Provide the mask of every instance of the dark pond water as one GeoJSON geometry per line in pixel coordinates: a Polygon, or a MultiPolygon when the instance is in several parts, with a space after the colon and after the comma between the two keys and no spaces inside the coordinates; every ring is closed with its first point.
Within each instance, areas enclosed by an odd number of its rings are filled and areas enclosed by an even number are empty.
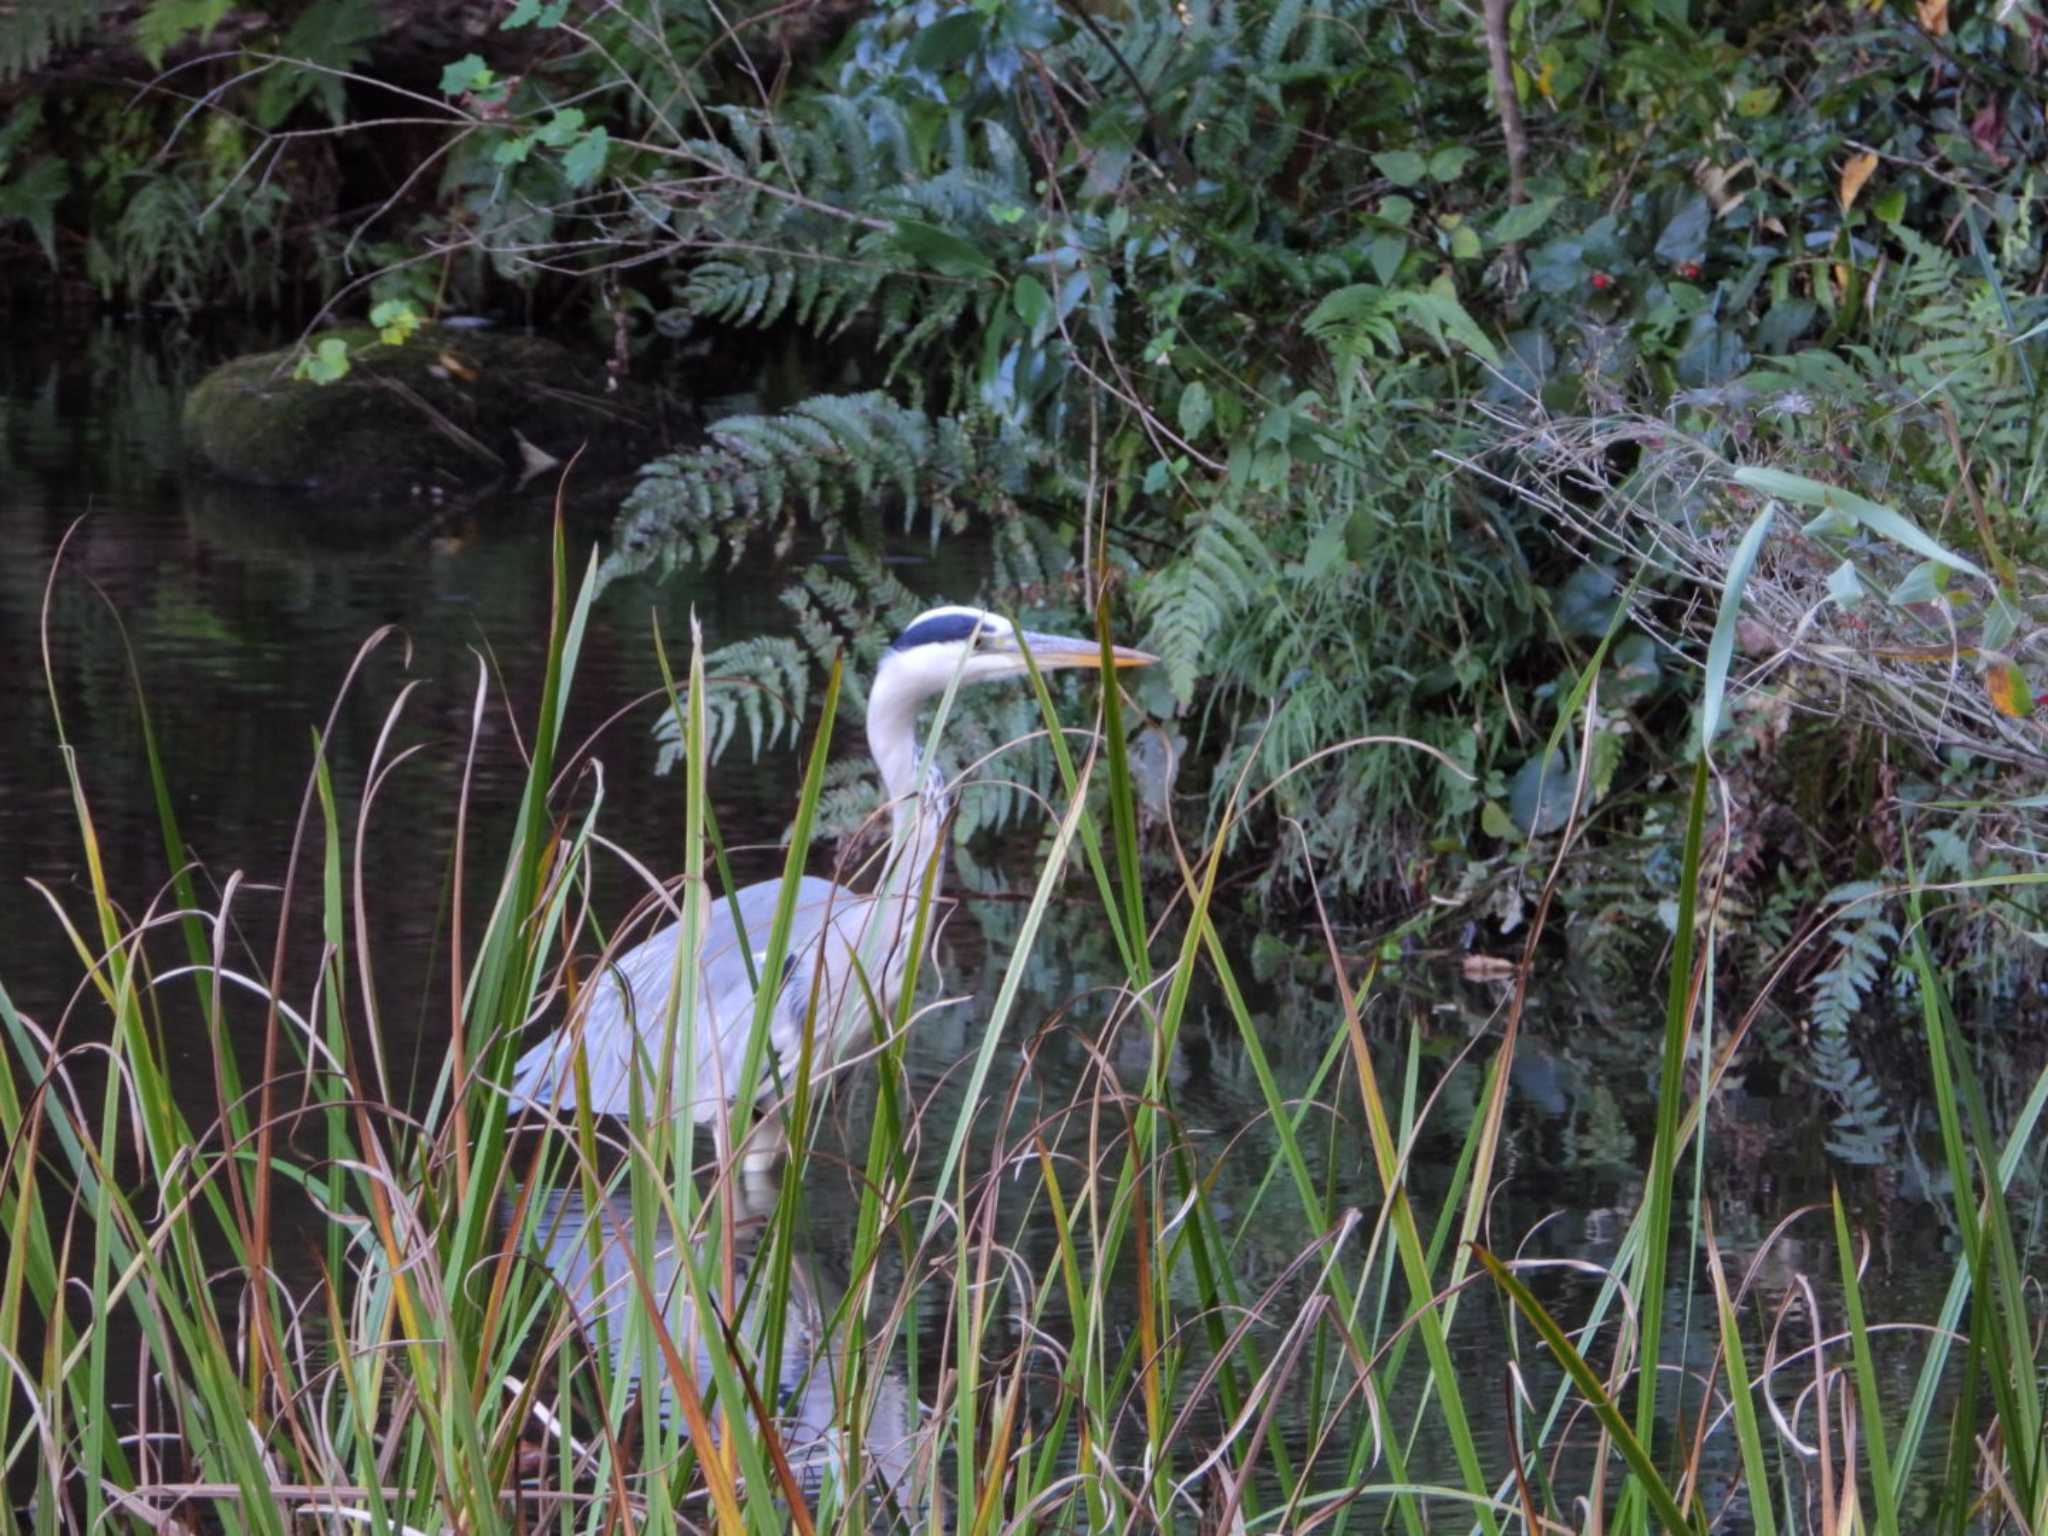
{"type": "MultiPolygon", "coordinates": [[[[113,891],[136,914],[161,893],[169,873],[138,733],[130,655],[143,683],[184,835],[212,892],[238,871],[258,889],[282,882],[305,795],[311,736],[340,698],[332,759],[344,823],[354,821],[380,734],[411,684],[386,751],[423,747],[379,788],[363,859],[379,920],[376,984],[398,1087],[431,1081],[445,1041],[445,929],[457,790],[481,655],[498,677],[474,774],[475,850],[505,828],[523,775],[516,735],[534,716],[547,605],[548,498],[508,494],[373,548],[340,548],[311,536],[291,498],[224,486],[187,471],[176,434],[180,394],[221,349],[209,342],[115,327],[84,334],[11,337],[0,362],[0,984],[41,1027],[86,1041],[100,1025],[51,905],[80,920],[89,903],[51,693],[76,756],[113,891]],[[396,625],[347,694],[342,687],[368,637],[396,625]]],[[[1560,984],[1539,986],[1518,1061],[1494,1238],[1529,1255],[1606,1263],[1642,1190],[1662,984],[1646,978],[1642,996],[1588,1008],[1560,984]]],[[[652,710],[632,706],[660,684],[649,623],[675,643],[694,609],[713,644],[784,626],[783,569],[766,561],[733,573],[613,586],[602,595],[583,651],[567,738],[576,742],[618,716],[596,746],[606,776],[605,834],[660,871],[678,864],[680,782],[653,773],[652,710]]],[[[1828,1167],[1813,1103],[1736,1095],[1727,1101],[1705,1180],[1719,1237],[1739,1265],[1784,1214],[1843,1176],[1878,1240],[1870,1304],[1875,1314],[1931,1319],[1949,1267],[1944,1229],[1909,1180],[1828,1167]]],[[[1502,995],[1416,962],[1372,1006],[1391,1082],[1412,1024],[1425,1025],[1420,1090],[1440,1092],[1413,1185],[1426,1214],[1475,1107],[1480,1080],[1458,1054],[1496,1020],[1502,995]]],[[[1034,953],[1018,1027],[1056,1031],[1032,1065],[1057,1091],[1086,1071],[1084,995],[1110,972],[1108,943],[1077,901],[1034,953]]],[[[1214,1031],[1187,1060],[1177,1109],[1205,1136],[1248,1141],[1247,1167],[1263,1169],[1258,1092],[1221,1008],[1197,1003],[1197,1023],[1214,1031]]],[[[770,871],[799,773],[787,754],[749,761],[742,748],[714,776],[714,800],[745,879],[770,871]]],[[[1254,1001],[1284,1088],[1303,1088],[1341,1019],[1325,986],[1313,976],[1270,983],[1254,1001]]],[[[967,901],[948,942],[952,987],[968,993],[1003,963],[1020,908],[998,888],[967,901]]],[[[1489,1466],[1508,1465],[1499,1412],[1501,1316],[1482,1295],[1456,1343],[1473,1374],[1489,1466]]],[[[937,597],[971,598],[981,571],[973,542],[899,550],[903,579],[937,597]]],[[[913,1043],[913,1073],[938,1085],[979,1036],[972,1004],[943,1015],[913,1043]]],[[[1357,1127],[1340,1123],[1317,1142],[1346,1200],[1372,1210],[1375,1184],[1357,1127]]],[[[1238,1234],[1241,1281],[1256,1287],[1298,1251],[1297,1233],[1263,1219],[1238,1234]]],[[[1772,1254],[1781,1281],[1805,1270],[1826,1290],[1834,1259],[1823,1227],[1812,1217],[1772,1254]]],[[[277,902],[264,890],[241,903],[241,943],[268,962],[277,902]]],[[[1545,1292],[1569,1316],[1593,1294],[1585,1275],[1559,1274],[1545,1292]]],[[[208,1053],[196,1042],[181,1054],[197,1106],[214,1092],[208,1053]]],[[[310,987],[312,925],[301,918],[287,990],[310,987]]],[[[1704,1360],[1710,1333],[1695,1297],[1689,1358],[1704,1360]]],[[[582,548],[603,536],[602,515],[578,523],[582,548]]],[[[1221,1209],[1252,1198],[1223,1180],[1221,1209]]],[[[990,846],[979,862],[1000,872],[1006,850],[990,846]]],[[[471,853],[473,869],[495,870],[495,851],[471,853]]]]}

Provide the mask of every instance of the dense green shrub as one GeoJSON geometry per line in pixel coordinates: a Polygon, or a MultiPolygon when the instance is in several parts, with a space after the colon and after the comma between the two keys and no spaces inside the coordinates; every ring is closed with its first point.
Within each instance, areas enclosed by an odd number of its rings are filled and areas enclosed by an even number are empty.
{"type": "MultiPolygon", "coordinates": [[[[1858,485],[2002,572],[2033,559],[2039,467],[2039,313],[2041,104],[2024,17],[1830,6],[1791,20],[1745,8],[1664,3],[1511,11],[1504,45],[1523,124],[1512,145],[1498,122],[1483,39],[1466,13],[1356,2],[1062,8],[1046,0],[727,16],[693,0],[624,7],[521,0],[473,53],[441,60],[436,84],[448,129],[405,203],[384,205],[350,254],[377,264],[364,297],[420,313],[548,283],[578,295],[609,346],[649,362],[746,335],[801,339],[830,387],[748,380],[703,444],[650,465],[621,522],[612,570],[794,550],[799,539],[861,551],[843,577],[790,577],[811,618],[790,649],[725,657],[779,681],[822,664],[852,625],[885,624],[913,601],[871,556],[890,537],[988,537],[988,601],[1068,610],[1108,587],[1168,663],[1143,703],[1194,749],[1178,786],[1184,817],[1211,815],[1238,780],[1279,787],[1238,830],[1243,867],[1266,897],[1295,897],[1306,858],[1340,897],[1383,904],[1420,888],[1480,890],[1554,833],[1577,745],[1551,750],[1564,684],[1617,623],[1591,771],[1596,798],[1656,781],[1684,722],[1698,565],[1676,570],[1603,522],[1598,499],[1630,484],[1646,436],[1591,432],[1596,458],[1569,470],[1524,450],[1567,418],[1661,421],[1720,464],[1762,460],[1858,485]]],[[[313,68],[248,64],[236,122],[181,134],[181,157],[125,199],[95,262],[103,286],[203,292],[225,260],[259,284],[282,212],[262,181],[234,173],[291,114],[361,126],[368,101],[335,84],[371,36],[354,0],[280,8],[278,46],[313,68]]],[[[199,21],[155,5],[158,49],[198,37],[199,21]]],[[[19,149],[0,191],[43,185],[19,149]]],[[[759,692],[748,737],[788,727],[759,692]]],[[[1672,515],[1722,517],[1725,507],[1681,497],[1672,515]]],[[[1859,854],[1827,878],[1869,874],[1859,854]]]]}
{"type": "MultiPolygon", "coordinates": [[[[1555,415],[1661,415],[1729,459],[1884,454],[1873,490],[1956,488],[1933,398],[1944,395],[2007,466],[2033,461],[2033,386],[2023,348],[1981,346],[2028,324],[2025,275],[2040,265],[2027,161],[2040,111],[2004,60],[2021,34],[1980,17],[1937,39],[1919,22],[1848,9],[1821,13],[1797,34],[1745,13],[1644,7],[1513,16],[1509,53],[1526,118],[1528,201],[1511,204],[1480,37],[1389,6],[1131,6],[1103,16],[1032,1],[964,8],[928,2],[863,17],[771,103],[705,88],[704,54],[625,84],[620,47],[581,27],[574,8],[517,16],[578,40],[559,68],[500,83],[479,56],[449,70],[450,97],[496,104],[460,150],[506,167],[492,193],[506,209],[545,210],[559,261],[661,273],[656,333],[799,332],[844,359],[864,393],[830,392],[715,423],[709,443],[652,465],[629,505],[615,565],[726,559],[798,534],[871,548],[897,524],[988,531],[1039,556],[1020,577],[995,560],[987,597],[1027,608],[1067,606],[1111,581],[1165,659],[1171,695],[1147,698],[1196,748],[1183,808],[1216,807],[1239,779],[1279,786],[1240,830],[1244,866],[1268,897],[1296,893],[1306,857],[1340,896],[1398,899],[1435,858],[1484,870],[1554,830],[1568,758],[1549,753],[1560,683],[1616,621],[1614,544],[1527,487],[1503,445],[1555,415]],[[570,77],[611,90],[556,107],[570,77]],[[1438,751],[1386,745],[1328,749],[1388,735],[1438,751]]],[[[1649,607],[1617,636],[1610,699],[1628,718],[1596,735],[1595,794],[1658,770],[1690,675],[1662,646],[1687,642],[1649,607]]],[[[884,624],[908,600],[855,577],[843,615],[884,624]]],[[[1643,603],[1686,597],[1682,576],[1650,570],[1643,603]]],[[[807,649],[821,665],[841,632],[816,624],[807,649]]]]}

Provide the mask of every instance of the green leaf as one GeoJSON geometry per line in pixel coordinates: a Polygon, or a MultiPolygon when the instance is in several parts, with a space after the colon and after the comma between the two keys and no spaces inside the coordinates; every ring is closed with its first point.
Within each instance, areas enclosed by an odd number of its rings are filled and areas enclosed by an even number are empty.
{"type": "Polygon", "coordinates": [[[1674,370],[1680,382],[1690,388],[1711,386],[1725,381],[1746,368],[1750,355],[1736,326],[1719,323],[1710,311],[1701,311],[1689,322],[1686,341],[1674,361],[1674,370]]]}
{"type": "Polygon", "coordinates": [[[1768,116],[1775,108],[1781,96],[1781,88],[1774,83],[1755,87],[1740,94],[1736,99],[1735,108],[1738,116],[1749,120],[1768,116]]]}
{"type": "Polygon", "coordinates": [[[1987,664],[1984,674],[1986,690],[1998,712],[2008,718],[2023,719],[2031,717],[2035,709],[2035,701],[2024,673],[2011,659],[1994,653],[1984,656],[1987,664]]]}
{"type": "Polygon", "coordinates": [[[1183,435],[1191,440],[1197,438],[1208,427],[1214,415],[1210,394],[1206,386],[1198,380],[1189,382],[1182,391],[1177,412],[1180,429],[1183,435]]]}
{"type": "Polygon", "coordinates": [[[160,68],[166,53],[195,32],[204,40],[232,8],[232,0],[155,0],[135,22],[132,36],[136,47],[153,68],[160,68]]]}
{"type": "Polygon", "coordinates": [[[294,378],[321,384],[333,383],[346,376],[350,370],[349,347],[344,338],[328,337],[321,340],[314,349],[301,357],[294,371],[294,378]]]}
{"type": "Polygon", "coordinates": [[[1029,52],[1041,52],[1060,40],[1067,30],[1061,25],[1060,7],[1052,4],[996,4],[989,0],[976,0],[977,9],[995,14],[997,40],[1009,47],[1029,52]]]}
{"type": "Polygon", "coordinates": [[[1310,542],[1300,562],[1299,577],[1310,582],[1321,581],[1347,559],[1350,516],[1338,515],[1327,519],[1310,542]]]}
{"type": "Polygon", "coordinates": [[[1368,249],[1368,259],[1379,282],[1383,285],[1391,284],[1398,273],[1408,251],[1408,240],[1403,236],[1389,233],[1378,236],[1368,249]]]}
{"type": "Polygon", "coordinates": [[[921,264],[946,276],[969,278],[992,278],[996,271],[993,261],[981,249],[954,233],[921,221],[901,219],[894,221],[892,237],[898,248],[921,264]]]}
{"type": "MultiPolygon", "coordinates": [[[[1355,562],[1363,563],[1370,559],[1377,545],[1380,528],[1378,521],[1365,506],[1359,506],[1344,522],[1344,535],[1347,555],[1355,562]]],[[[1461,650],[1459,654],[1466,657],[1470,655],[1469,650],[1461,650]]]]}
{"type": "Polygon", "coordinates": [[[1600,730],[1592,735],[1588,757],[1588,797],[1595,803],[1605,798],[1612,788],[1613,780],[1625,754],[1626,738],[1616,731],[1600,730]]]}
{"type": "Polygon", "coordinates": [[[524,163],[529,157],[535,141],[534,134],[523,134],[503,140],[494,148],[492,156],[493,163],[502,166],[511,166],[524,163]]]}
{"type": "Polygon", "coordinates": [[[1560,750],[1531,756],[1516,774],[1509,787],[1509,812],[1517,828],[1527,837],[1544,836],[1562,829],[1570,818],[1578,776],[1560,750]]]}
{"type": "Polygon", "coordinates": [[[13,155],[30,141],[42,122],[43,108],[41,98],[30,94],[4,118],[0,118],[0,172],[4,172],[13,155]]]}
{"type": "Polygon", "coordinates": [[[1732,664],[1736,626],[1742,593],[1775,515],[1768,505],[1755,519],[1739,543],[1731,561],[1707,655],[1700,714],[1701,750],[1706,752],[1720,728],[1726,688],[1732,664]]]}
{"type": "Polygon", "coordinates": [[[1830,598],[1845,610],[1851,608],[1866,595],[1866,590],[1852,562],[1845,560],[1828,576],[1826,585],[1830,598]]]}
{"type": "Polygon", "coordinates": [[[1553,616],[1562,634],[1575,637],[1596,638],[1605,635],[1612,626],[1618,599],[1619,584],[1612,570],[1602,565],[1588,563],[1574,571],[1558,591],[1552,603],[1553,616]]]}
{"type": "Polygon", "coordinates": [[[985,20],[979,12],[968,9],[945,16],[920,30],[908,51],[910,62],[923,69],[942,72],[953,67],[981,46],[985,32],[985,20]]]}
{"type": "Polygon", "coordinates": [[[2004,592],[2000,592],[1985,615],[1978,641],[1979,649],[1985,651],[2006,651],[2020,628],[2021,615],[2004,592]]]}
{"type": "Polygon", "coordinates": [[[1373,162],[1388,179],[1401,186],[1412,186],[1422,181],[1427,173],[1427,164],[1421,155],[1411,150],[1378,152],[1372,156],[1373,162]]]}
{"type": "Polygon", "coordinates": [[[1711,207],[1704,195],[1696,195],[1686,201],[1664,226],[1655,243],[1654,254],[1661,261],[1673,266],[1699,262],[1705,258],[1708,233],[1712,217],[1711,207]]]}
{"type": "Polygon", "coordinates": [[[1483,244],[1479,235],[1469,222],[1460,222],[1451,231],[1451,250],[1453,258],[1459,260],[1473,260],[1483,254],[1483,244]]]}
{"type": "Polygon", "coordinates": [[[1481,807],[1481,829],[1487,835],[1501,841],[1518,844],[1524,841],[1523,834],[1506,811],[1495,800],[1487,800],[1481,807]]]}
{"type": "Polygon", "coordinates": [[[561,25],[566,16],[570,0],[550,0],[544,4],[539,0],[518,0],[512,10],[501,23],[501,30],[514,30],[530,24],[542,28],[554,28],[561,25]]]}
{"type": "Polygon", "coordinates": [[[1528,273],[1531,286],[1539,292],[1558,294],[1574,292],[1585,284],[1590,274],[1585,240],[1578,237],[1562,237],[1548,242],[1529,254],[1528,273]]]}
{"type": "Polygon", "coordinates": [[[475,91],[486,90],[495,83],[495,76],[483,59],[474,52],[445,66],[439,86],[443,94],[452,97],[475,91]]]}
{"type": "Polygon", "coordinates": [[[1733,479],[1746,487],[1794,504],[1813,506],[1846,517],[1865,528],[1922,556],[1988,583],[1990,579],[1979,567],[1944,547],[1896,511],[1847,490],[1790,473],[1759,466],[1744,466],[1734,471],[1733,479]]]}
{"type": "Polygon", "coordinates": [[[556,110],[548,122],[532,134],[535,140],[546,146],[559,149],[568,146],[583,130],[586,120],[584,112],[574,107],[556,110]]]}
{"type": "Polygon", "coordinates": [[[1787,298],[1774,304],[1759,323],[1754,334],[1754,347],[1759,352],[1767,355],[1782,354],[1809,329],[1818,312],[1818,306],[1813,300],[1804,298],[1787,298]]]}
{"type": "Polygon", "coordinates": [[[1904,607],[1924,603],[1940,603],[1946,600],[1945,580],[1946,570],[1939,562],[1928,560],[1917,563],[1911,572],[1886,595],[1892,605],[1904,607]]]}
{"type": "Polygon", "coordinates": [[[1440,345],[1447,336],[1489,363],[1499,363],[1499,353],[1491,340],[1448,288],[1447,282],[1427,289],[1402,292],[1394,296],[1400,307],[1421,324],[1440,345]]]}
{"type": "Polygon", "coordinates": [[[1523,1283],[1488,1250],[1474,1246],[1473,1255],[1533,1326],[1572,1380],[1581,1400],[1592,1409],[1634,1475],[1632,1489],[1640,1489],[1658,1520],[1673,1535],[1694,1529],[1670,1492],[1652,1458],[1612,1400],[1601,1378],[1575,1349],[1568,1335],[1550,1316],[1523,1283]]]}
{"type": "Polygon", "coordinates": [[[1872,205],[1875,216],[1887,226],[1897,226],[1903,220],[1906,209],[1906,194],[1903,188],[1892,188],[1877,197],[1872,205]]]}
{"type": "MultiPolygon", "coordinates": [[[[1397,296],[1373,284],[1351,284],[1327,294],[1303,321],[1303,329],[1310,335],[1339,351],[1358,356],[1370,356],[1375,350],[1393,354],[1401,350],[1393,316],[1399,311],[1397,296]]],[[[1276,415],[1285,414],[1285,407],[1276,407],[1261,426],[1261,440],[1274,430],[1276,415]]]]}
{"type": "Polygon", "coordinates": [[[603,172],[607,158],[609,141],[607,130],[601,126],[584,133],[567,151],[563,160],[564,176],[572,188],[579,188],[589,185],[603,172]]]}
{"type": "Polygon", "coordinates": [[[1819,513],[1803,525],[1801,533],[1811,539],[1842,538],[1854,534],[1858,526],[1853,518],[1839,509],[1829,509],[1819,513]]]}
{"type": "Polygon", "coordinates": [[[1494,224],[1489,237],[1497,244],[1503,245],[1520,243],[1533,236],[1547,223],[1561,202],[1560,196],[1549,194],[1509,208],[1494,224]]]}
{"type": "Polygon", "coordinates": [[[1065,322],[1082,300],[1088,297],[1093,281],[1089,271],[1083,270],[1072,273],[1059,284],[1056,306],[1058,320],[1065,322]]]}
{"type": "Polygon", "coordinates": [[[1477,152],[1469,147],[1460,145],[1445,147],[1434,152],[1429,158],[1427,164],[1427,173],[1431,180],[1441,183],[1447,183],[1457,180],[1477,152]]]}
{"type": "Polygon", "coordinates": [[[390,299],[377,304],[370,312],[370,322],[379,329],[380,340],[387,345],[403,345],[422,325],[422,318],[409,301],[401,299],[390,299]]]}
{"type": "Polygon", "coordinates": [[[1027,273],[1019,276],[1012,284],[1011,299],[1013,309],[1020,320],[1032,330],[1034,343],[1043,339],[1043,334],[1049,331],[1055,322],[1052,300],[1041,282],[1034,276],[1027,273]]]}
{"type": "Polygon", "coordinates": [[[260,127],[274,128],[303,101],[315,96],[331,122],[339,125],[348,119],[345,83],[340,72],[355,70],[369,59],[373,43],[385,30],[374,0],[321,0],[305,8],[283,39],[279,51],[294,62],[266,72],[259,90],[255,114],[260,127]],[[314,68],[294,67],[301,62],[314,68]]]}

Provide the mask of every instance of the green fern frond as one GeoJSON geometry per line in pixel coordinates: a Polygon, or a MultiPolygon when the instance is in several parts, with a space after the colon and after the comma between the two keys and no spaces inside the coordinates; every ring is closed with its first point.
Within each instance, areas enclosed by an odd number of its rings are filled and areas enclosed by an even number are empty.
{"type": "MultiPolygon", "coordinates": [[[[735,738],[740,724],[744,721],[753,758],[785,741],[794,747],[807,712],[811,682],[809,659],[801,645],[788,637],[765,636],[733,642],[707,654],[705,714],[710,759],[719,760],[735,738]]],[[[679,712],[666,710],[652,729],[657,743],[656,773],[667,774],[684,751],[679,712]]]]}
{"type": "Polygon", "coordinates": [[[694,314],[738,326],[775,323],[782,315],[786,303],[770,303],[776,288],[778,273],[726,260],[706,260],[691,273],[682,296],[686,307],[694,314]]]}
{"type": "Polygon", "coordinates": [[[1278,65],[1285,56],[1308,9],[1307,0],[1278,0],[1262,33],[1259,49],[1259,62],[1268,68],[1278,65]]]}
{"type": "Polygon", "coordinates": [[[1885,1162],[1900,1132],[1881,1087],[1870,1076],[1854,1046],[1858,1022],[1867,1015],[1899,941],[1898,929],[1867,899],[1878,887],[1865,881],[1830,891],[1827,902],[1844,910],[1828,933],[1836,951],[1831,964],[1810,983],[1809,1050],[1804,1068],[1814,1087],[1834,1101],[1837,1111],[1831,1123],[1827,1144],[1831,1154],[1858,1165],[1885,1162]]]}
{"type": "Polygon", "coordinates": [[[895,189],[889,202],[897,216],[919,218],[944,226],[968,225],[992,205],[1014,200],[1023,195],[1021,188],[990,171],[973,166],[947,170],[895,189]]]}
{"type": "Polygon", "coordinates": [[[1176,694],[1184,700],[1191,699],[1196,678],[1207,670],[1208,650],[1227,622],[1266,589],[1272,574],[1272,562],[1259,533],[1234,509],[1219,502],[1209,509],[1183,553],[1146,582],[1140,593],[1139,612],[1148,622],[1146,647],[1159,655],[1176,694]]]}
{"type": "Polygon", "coordinates": [[[112,9],[112,0],[18,0],[0,10],[0,82],[40,69],[54,50],[86,40],[100,27],[102,13],[112,9]]]}
{"type": "Polygon", "coordinates": [[[849,853],[856,852],[852,845],[864,833],[873,838],[886,834],[886,822],[879,817],[880,795],[872,765],[864,758],[845,758],[828,763],[815,817],[817,835],[827,842],[840,844],[849,853]]]}
{"type": "Polygon", "coordinates": [[[1370,358],[1377,353],[1396,356],[1400,351],[1398,312],[1392,292],[1371,284],[1350,284],[1324,297],[1304,321],[1305,332],[1335,352],[1350,357],[1370,358]]]}
{"type": "Polygon", "coordinates": [[[5,177],[5,163],[0,161],[0,229],[17,220],[27,224],[53,268],[57,265],[55,211],[70,188],[70,174],[62,161],[46,156],[31,161],[16,176],[5,177]]]}
{"type": "Polygon", "coordinates": [[[968,499],[991,500],[1018,482],[1040,450],[1016,432],[977,432],[971,424],[904,407],[878,391],[851,395],[818,395],[777,416],[735,415],[713,425],[708,445],[653,461],[625,502],[618,539],[604,569],[604,580],[648,569],[705,563],[721,551],[736,561],[753,539],[770,529],[785,548],[792,534],[794,514],[801,509],[828,545],[840,543],[848,514],[870,515],[877,504],[890,497],[902,505],[906,530],[924,515],[935,537],[942,526],[960,527],[968,499]]]}
{"type": "Polygon", "coordinates": [[[678,192],[695,222],[696,238],[717,250],[678,284],[678,304],[691,316],[759,329],[792,318],[816,335],[832,336],[860,317],[874,326],[896,370],[949,333],[986,296],[974,285],[940,282],[892,237],[894,219],[933,225],[977,246],[1000,238],[986,216],[990,206],[1029,200],[1030,170],[1007,131],[989,124],[980,151],[958,123],[937,136],[919,129],[904,103],[870,92],[811,96],[800,111],[777,114],[729,105],[714,111],[719,137],[687,141],[683,151],[707,174],[678,192]]]}

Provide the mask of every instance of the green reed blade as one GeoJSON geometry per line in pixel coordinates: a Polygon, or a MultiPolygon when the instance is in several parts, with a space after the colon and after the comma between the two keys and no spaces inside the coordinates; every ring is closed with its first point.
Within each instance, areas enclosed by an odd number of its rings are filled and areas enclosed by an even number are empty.
{"type": "Polygon", "coordinates": [[[1898,1536],[1898,1510],[1882,1413],[1883,1405],[1863,1308],[1855,1249],[1838,1187],[1831,1184],[1830,1198],[1839,1271],[1850,1336],[1854,1376],[1861,1412],[1861,1435],[1869,1462],[1873,1499],[1880,1536],[1898,1536]]]}
{"type": "Polygon", "coordinates": [[[1739,1319],[1729,1293],[1720,1252],[1710,1226],[1704,1233],[1704,1256],[1716,1304],[1721,1359],[1728,1375],[1728,1391],[1743,1468],[1743,1485],[1748,1496],[1750,1525],[1756,1536],[1777,1536],[1776,1516],[1771,1494],[1772,1485],[1764,1455],[1758,1413],[1739,1319]]]}
{"type": "Polygon", "coordinates": [[[1578,1390],[1585,1404],[1592,1409],[1634,1474],[1634,1486],[1640,1489],[1652,1512],[1670,1536],[1697,1536],[1698,1527],[1686,1518],[1656,1468],[1648,1447],[1638,1439],[1599,1377],[1525,1285],[1487,1249],[1474,1248],[1474,1256],[1518,1310],[1531,1323],[1578,1390]]]}

